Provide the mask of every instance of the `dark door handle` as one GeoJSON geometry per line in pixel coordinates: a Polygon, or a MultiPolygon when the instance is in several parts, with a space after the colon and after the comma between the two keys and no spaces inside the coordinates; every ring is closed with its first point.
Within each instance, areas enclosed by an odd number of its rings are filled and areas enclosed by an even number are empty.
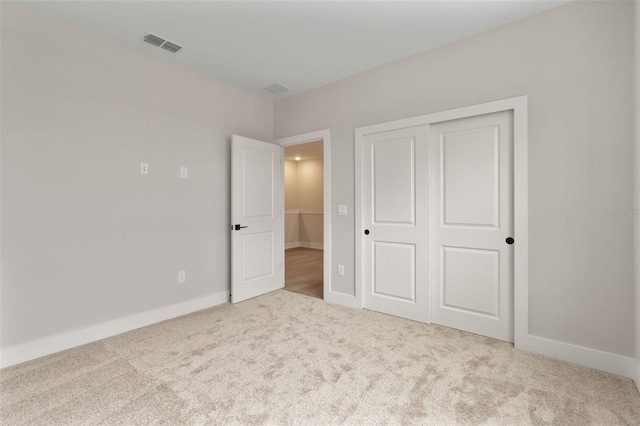
{"type": "Polygon", "coordinates": [[[246,228],[249,226],[241,226],[240,224],[236,224],[232,226],[232,230],[236,230],[237,231],[244,228],[246,228]]]}
{"type": "Polygon", "coordinates": [[[514,239],[512,237],[508,237],[507,239],[506,237],[506,243],[510,245],[512,245],[514,243],[514,239]]]}
{"type": "Polygon", "coordinates": [[[364,232],[365,235],[369,235],[370,231],[367,229],[365,229],[364,232]]]}

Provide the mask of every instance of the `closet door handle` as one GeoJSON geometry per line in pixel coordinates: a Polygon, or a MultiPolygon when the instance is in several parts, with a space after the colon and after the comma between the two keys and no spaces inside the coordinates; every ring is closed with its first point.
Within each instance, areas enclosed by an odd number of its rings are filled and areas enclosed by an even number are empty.
{"type": "Polygon", "coordinates": [[[239,224],[234,224],[236,225],[232,225],[232,230],[238,231],[238,230],[249,227],[247,226],[242,226],[239,224]]]}
{"type": "Polygon", "coordinates": [[[367,229],[365,229],[364,232],[365,235],[369,235],[370,231],[367,229]]]}
{"type": "Polygon", "coordinates": [[[511,237],[507,237],[509,238],[505,238],[507,239],[505,240],[507,244],[511,245],[513,244],[515,240],[511,237]]]}

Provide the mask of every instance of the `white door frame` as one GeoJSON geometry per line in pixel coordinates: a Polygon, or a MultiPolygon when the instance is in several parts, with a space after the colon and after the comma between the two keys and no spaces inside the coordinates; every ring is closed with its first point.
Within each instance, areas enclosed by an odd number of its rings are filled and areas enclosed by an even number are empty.
{"type": "MultiPolygon", "coordinates": [[[[403,119],[359,128],[355,128],[355,201],[356,219],[355,230],[356,234],[355,271],[355,290],[356,308],[363,308],[363,276],[362,249],[363,245],[362,222],[363,200],[362,181],[362,141],[364,135],[409,127],[425,125],[446,121],[503,111],[513,110],[514,150],[514,238],[516,242],[514,246],[514,345],[518,348],[528,346],[528,197],[528,99],[526,95],[517,97],[403,119]]],[[[428,318],[431,323],[431,302],[432,298],[430,293],[428,318]]],[[[429,292],[431,292],[431,284],[429,284],[429,292]]]]}
{"type": "Polygon", "coordinates": [[[297,145],[317,141],[323,139],[323,243],[323,297],[325,301],[335,303],[331,297],[331,213],[332,209],[331,204],[331,185],[330,148],[331,144],[330,137],[330,129],[326,129],[277,139],[274,141],[283,147],[297,145]]]}

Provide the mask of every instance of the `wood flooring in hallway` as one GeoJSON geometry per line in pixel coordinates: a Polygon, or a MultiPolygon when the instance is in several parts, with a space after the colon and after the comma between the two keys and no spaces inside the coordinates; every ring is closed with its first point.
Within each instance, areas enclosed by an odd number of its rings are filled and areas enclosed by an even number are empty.
{"type": "Polygon", "coordinates": [[[285,290],[321,299],[323,298],[323,250],[299,248],[285,250],[285,290]]]}

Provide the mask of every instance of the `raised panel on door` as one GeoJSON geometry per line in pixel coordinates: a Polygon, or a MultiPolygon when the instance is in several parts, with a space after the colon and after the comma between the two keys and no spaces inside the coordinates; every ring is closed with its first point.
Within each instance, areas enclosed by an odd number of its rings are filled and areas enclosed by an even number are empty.
{"type": "Polygon", "coordinates": [[[283,287],[284,283],[283,267],[284,255],[283,179],[282,150],[281,146],[234,135],[232,141],[232,233],[231,246],[232,257],[231,280],[231,300],[235,303],[283,287]]]}
{"type": "Polygon", "coordinates": [[[270,151],[246,147],[242,147],[242,218],[273,218],[274,212],[273,204],[274,186],[274,157],[277,153],[270,151]]]}
{"type": "Polygon", "coordinates": [[[242,237],[242,280],[245,284],[252,280],[268,277],[272,276],[276,272],[274,268],[274,255],[273,251],[274,243],[274,236],[272,231],[265,232],[246,232],[242,237]]]}
{"type": "Polygon", "coordinates": [[[433,299],[431,320],[435,323],[508,341],[513,341],[513,250],[505,241],[513,232],[513,136],[511,112],[506,111],[433,124],[431,128],[432,244],[433,261],[432,286],[433,299]]]}
{"type": "Polygon", "coordinates": [[[429,297],[428,272],[428,126],[418,126],[362,136],[363,204],[363,226],[369,233],[363,234],[363,300],[365,308],[393,315],[424,322],[428,320],[428,301],[429,297]]]}
{"type": "Polygon", "coordinates": [[[383,140],[372,144],[373,168],[372,166],[373,204],[373,222],[377,224],[414,224],[415,210],[415,136],[394,140],[383,140]]]}
{"type": "Polygon", "coordinates": [[[455,309],[474,315],[483,315],[498,318],[499,314],[500,279],[499,274],[499,252],[494,250],[486,250],[452,247],[442,247],[441,259],[442,265],[442,298],[441,302],[444,307],[455,309]]]}
{"type": "Polygon", "coordinates": [[[415,302],[416,285],[415,274],[416,270],[415,259],[415,244],[403,244],[383,242],[373,242],[373,258],[375,270],[373,276],[373,286],[372,291],[374,295],[411,302],[415,302]]]}
{"type": "Polygon", "coordinates": [[[500,176],[499,161],[499,144],[498,127],[492,126],[487,128],[474,129],[458,132],[451,132],[442,134],[441,141],[441,153],[443,224],[447,226],[464,226],[497,227],[499,219],[499,180],[500,176]]]}

